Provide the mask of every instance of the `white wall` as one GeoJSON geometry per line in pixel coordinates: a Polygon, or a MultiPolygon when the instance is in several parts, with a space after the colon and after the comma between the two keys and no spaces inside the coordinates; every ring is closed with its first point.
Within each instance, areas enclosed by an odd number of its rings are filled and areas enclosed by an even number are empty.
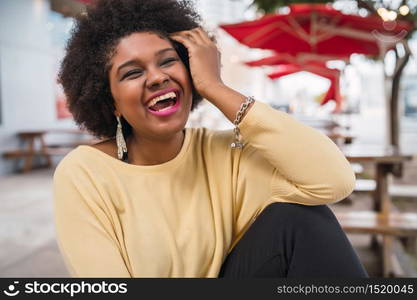
{"type": "MultiPolygon", "coordinates": [[[[0,67],[2,114],[2,124],[0,124],[0,153],[14,148],[19,144],[15,133],[20,130],[35,130],[55,127],[74,127],[73,122],[68,120],[64,121],[57,120],[55,109],[55,87],[56,53],[60,53],[61,48],[52,42],[51,25],[49,10],[49,0],[0,0],[0,67]]],[[[10,173],[14,167],[14,162],[6,160],[0,157],[0,174],[10,173]]]]}

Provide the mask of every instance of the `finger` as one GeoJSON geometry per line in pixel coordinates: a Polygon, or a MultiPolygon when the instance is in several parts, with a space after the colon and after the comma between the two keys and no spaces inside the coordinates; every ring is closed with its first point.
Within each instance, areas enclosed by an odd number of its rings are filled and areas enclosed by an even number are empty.
{"type": "Polygon", "coordinates": [[[190,30],[182,31],[174,33],[176,35],[178,35],[187,39],[189,39],[194,42],[198,44],[203,44],[204,42],[199,35],[194,29],[190,30]]]}
{"type": "Polygon", "coordinates": [[[208,34],[203,28],[199,27],[196,30],[197,33],[204,42],[208,43],[212,43],[214,42],[214,38],[211,38],[208,34]]]}
{"type": "Polygon", "coordinates": [[[200,32],[200,28],[198,27],[193,29],[190,32],[193,37],[195,40],[197,42],[202,45],[207,43],[207,42],[203,37],[200,32]]]}
{"type": "Polygon", "coordinates": [[[178,34],[172,34],[171,33],[170,38],[182,44],[189,50],[190,50],[193,45],[193,43],[190,39],[183,36],[181,36],[178,34]]]}

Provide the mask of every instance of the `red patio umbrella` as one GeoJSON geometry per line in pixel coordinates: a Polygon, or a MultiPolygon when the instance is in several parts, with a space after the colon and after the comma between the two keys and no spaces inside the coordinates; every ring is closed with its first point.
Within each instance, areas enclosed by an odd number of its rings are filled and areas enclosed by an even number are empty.
{"type": "Polygon", "coordinates": [[[327,103],[332,100],[335,101],[336,105],[335,112],[340,111],[342,102],[342,98],[340,92],[340,71],[336,69],[330,69],[325,66],[321,65],[320,66],[321,62],[315,62],[313,61],[309,63],[304,65],[290,64],[284,64],[278,65],[277,69],[272,73],[267,75],[270,79],[275,79],[295,73],[305,71],[321,76],[330,80],[330,85],[328,90],[322,100],[320,104],[323,105],[327,103]]]}
{"type": "Polygon", "coordinates": [[[282,64],[277,67],[273,73],[269,74],[268,73],[268,77],[272,79],[276,79],[284,76],[299,72],[303,71],[303,69],[301,66],[292,64],[282,64]]]}
{"type": "Polygon", "coordinates": [[[332,100],[334,100],[336,104],[335,113],[341,110],[342,98],[340,92],[340,70],[332,69],[327,68],[326,63],[331,60],[341,60],[348,62],[349,58],[346,56],[327,56],[305,53],[301,53],[295,56],[285,53],[277,53],[272,56],[253,61],[245,62],[246,65],[254,67],[267,65],[269,66],[276,65],[278,66],[274,73],[268,75],[269,78],[274,79],[294,73],[302,71],[307,71],[326,78],[330,80],[331,84],[327,92],[319,104],[323,105],[332,100]]]}
{"type": "Polygon", "coordinates": [[[317,63],[323,65],[329,61],[334,60],[339,60],[343,61],[347,63],[349,60],[349,56],[332,56],[318,55],[310,53],[300,53],[296,55],[292,55],[287,53],[275,53],[274,55],[257,60],[244,62],[244,64],[252,67],[261,66],[269,66],[289,63],[296,64],[317,63]]]}
{"type": "MultiPolygon", "coordinates": [[[[334,9],[330,6],[321,4],[295,4],[290,6],[290,11],[286,14],[269,14],[257,20],[233,24],[226,24],[219,26],[241,43],[252,48],[270,49],[280,53],[287,53],[293,55],[303,52],[327,55],[346,56],[354,53],[377,56],[386,51],[384,44],[388,39],[381,39],[381,35],[394,36],[405,35],[413,25],[404,21],[397,21],[394,29],[387,30],[382,19],[377,16],[362,17],[355,15],[348,15],[334,9]]],[[[393,47],[393,43],[387,47],[393,47]]]]}

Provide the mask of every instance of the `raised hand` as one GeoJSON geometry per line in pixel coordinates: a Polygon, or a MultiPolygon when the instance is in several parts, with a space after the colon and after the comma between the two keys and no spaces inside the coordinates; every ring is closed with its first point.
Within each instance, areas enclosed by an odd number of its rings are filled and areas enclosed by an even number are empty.
{"type": "Polygon", "coordinates": [[[191,30],[176,32],[170,35],[170,38],[184,45],[188,51],[191,74],[194,86],[201,96],[210,101],[210,91],[223,84],[220,73],[220,68],[221,64],[220,59],[220,53],[216,45],[202,28],[198,27],[191,30]]]}

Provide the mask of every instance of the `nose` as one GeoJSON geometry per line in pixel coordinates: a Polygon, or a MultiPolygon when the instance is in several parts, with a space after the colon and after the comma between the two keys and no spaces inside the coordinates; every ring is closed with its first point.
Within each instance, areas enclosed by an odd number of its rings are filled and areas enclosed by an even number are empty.
{"type": "Polygon", "coordinates": [[[169,82],[169,76],[160,69],[156,68],[148,71],[147,86],[149,89],[156,88],[163,86],[169,82]]]}

